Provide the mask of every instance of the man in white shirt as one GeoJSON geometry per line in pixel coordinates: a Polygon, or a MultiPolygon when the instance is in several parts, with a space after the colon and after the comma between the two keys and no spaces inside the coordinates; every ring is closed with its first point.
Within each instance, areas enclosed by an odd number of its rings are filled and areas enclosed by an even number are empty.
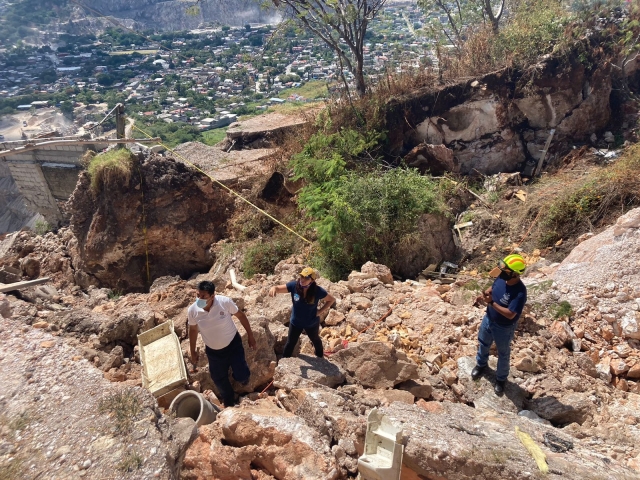
{"type": "Polygon", "coordinates": [[[246,316],[229,297],[215,294],[215,285],[209,281],[203,281],[198,284],[197,291],[197,300],[188,309],[189,338],[190,342],[190,354],[193,365],[197,365],[198,357],[198,352],[196,348],[197,335],[200,333],[206,346],[205,351],[208,358],[210,374],[213,381],[218,389],[225,407],[235,405],[235,395],[229,379],[229,368],[232,369],[233,378],[238,382],[244,385],[248,383],[250,376],[250,371],[245,358],[245,353],[240,335],[231,317],[236,316],[247,333],[249,346],[255,350],[256,344],[249,322],[246,316]]]}

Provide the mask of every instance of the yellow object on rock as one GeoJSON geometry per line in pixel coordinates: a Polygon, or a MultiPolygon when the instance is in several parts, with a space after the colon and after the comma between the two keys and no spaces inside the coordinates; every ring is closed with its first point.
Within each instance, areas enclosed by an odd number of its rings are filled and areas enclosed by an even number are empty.
{"type": "Polygon", "coordinates": [[[537,464],[540,471],[545,474],[549,472],[549,468],[546,460],[546,456],[539,446],[535,442],[527,433],[521,431],[517,425],[515,429],[516,434],[521,442],[533,457],[537,464]]]}

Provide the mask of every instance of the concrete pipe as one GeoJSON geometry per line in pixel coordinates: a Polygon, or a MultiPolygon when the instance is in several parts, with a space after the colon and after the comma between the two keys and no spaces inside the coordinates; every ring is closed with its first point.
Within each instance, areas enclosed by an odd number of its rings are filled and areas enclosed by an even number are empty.
{"type": "Polygon", "coordinates": [[[188,390],[181,393],[173,400],[170,406],[170,412],[175,413],[176,417],[188,417],[193,419],[198,426],[212,423],[215,419],[219,410],[213,405],[201,394],[197,392],[188,390]]]}

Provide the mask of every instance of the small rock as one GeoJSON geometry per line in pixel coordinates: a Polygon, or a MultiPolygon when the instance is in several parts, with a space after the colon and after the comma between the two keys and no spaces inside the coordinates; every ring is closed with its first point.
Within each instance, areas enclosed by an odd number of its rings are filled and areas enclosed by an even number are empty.
{"type": "Polygon", "coordinates": [[[640,378],[640,362],[638,362],[629,369],[627,373],[627,377],[630,378],[636,379],[640,378]]]}
{"type": "Polygon", "coordinates": [[[45,321],[39,321],[41,322],[36,322],[32,324],[32,327],[38,329],[47,329],[45,328],[49,327],[49,323],[45,321]]]}
{"type": "Polygon", "coordinates": [[[610,365],[611,373],[614,375],[619,376],[623,374],[629,370],[629,367],[623,359],[616,359],[611,361],[610,365]]]}
{"type": "Polygon", "coordinates": [[[53,340],[48,340],[50,341],[45,341],[40,344],[41,347],[44,348],[50,348],[54,346],[56,342],[53,340]]]}
{"type": "Polygon", "coordinates": [[[324,324],[328,326],[335,326],[343,322],[345,318],[345,315],[337,310],[331,309],[328,314],[324,321],[324,324]]]}
{"type": "Polygon", "coordinates": [[[516,361],[515,368],[518,370],[525,372],[536,373],[541,370],[539,366],[534,359],[526,356],[516,361]]]}

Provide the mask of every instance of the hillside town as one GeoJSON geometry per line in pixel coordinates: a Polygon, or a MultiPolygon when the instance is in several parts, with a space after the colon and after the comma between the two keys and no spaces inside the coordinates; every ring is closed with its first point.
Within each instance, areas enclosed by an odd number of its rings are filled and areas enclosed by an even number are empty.
{"type": "MultiPolygon", "coordinates": [[[[76,132],[92,128],[118,102],[125,103],[129,115],[136,114],[147,126],[157,122],[178,123],[193,127],[194,133],[225,127],[242,116],[254,115],[283,104],[298,104],[319,100],[344,87],[336,55],[320,40],[291,26],[248,24],[242,27],[203,28],[186,32],[136,34],[120,29],[110,29],[98,36],[69,35],[63,32],[42,32],[47,44],[38,46],[22,44],[0,50],[0,113],[29,112],[36,116],[41,109],[54,108],[74,121],[76,132]]],[[[395,72],[407,68],[418,68],[437,62],[429,44],[419,33],[426,19],[423,11],[414,4],[408,7],[390,4],[371,25],[368,42],[364,50],[367,75],[374,81],[391,67],[395,72]]],[[[345,81],[352,81],[352,73],[344,69],[345,81]]]]}

